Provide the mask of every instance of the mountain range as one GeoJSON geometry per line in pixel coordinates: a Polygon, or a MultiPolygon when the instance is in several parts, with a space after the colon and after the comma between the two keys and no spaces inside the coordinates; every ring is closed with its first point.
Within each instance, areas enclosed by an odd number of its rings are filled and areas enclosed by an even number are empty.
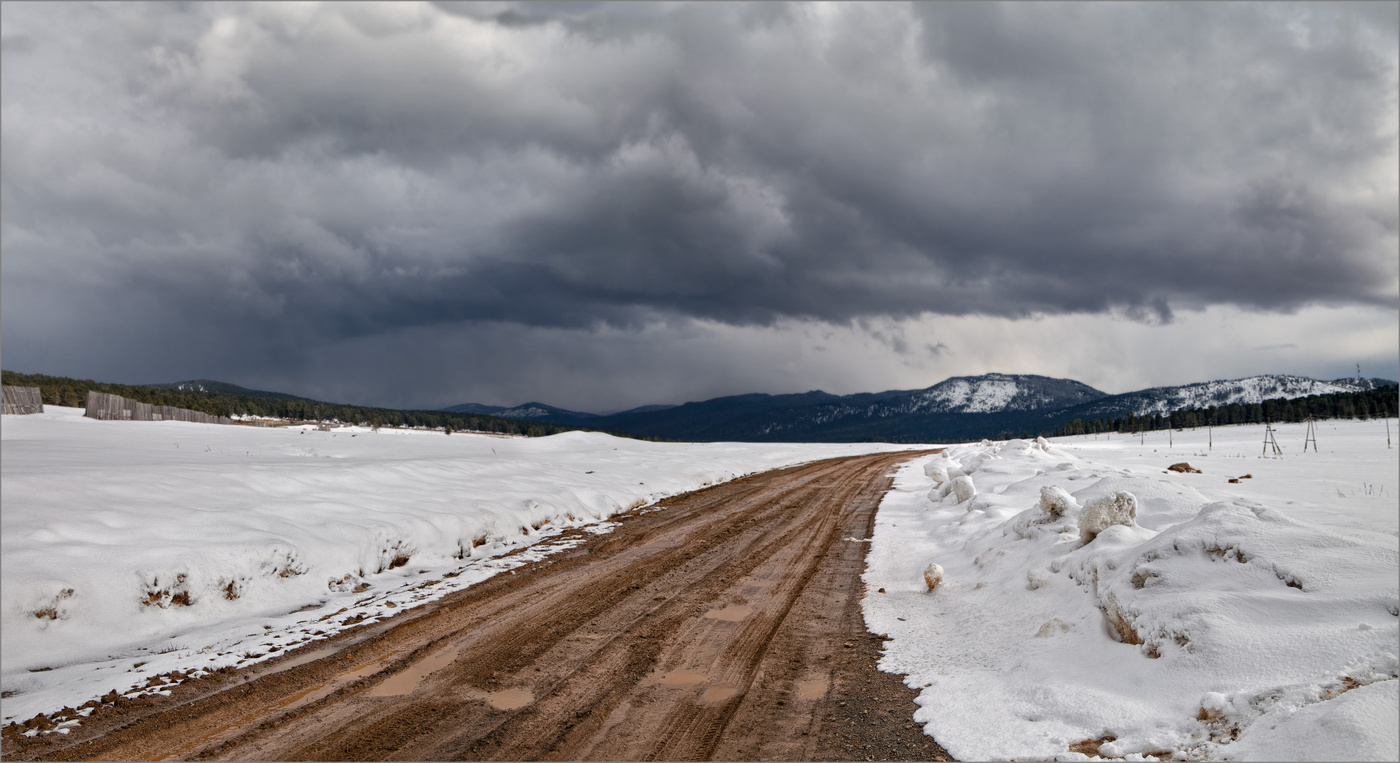
{"type": "Polygon", "coordinates": [[[1074,380],[1032,375],[991,373],[978,376],[951,378],[925,389],[836,395],[820,391],[784,395],[751,394],[731,396],[673,406],[647,406],[607,415],[573,411],[535,402],[509,408],[466,404],[443,409],[569,425],[664,439],[706,441],[853,441],[875,439],[939,441],[982,436],[988,432],[1044,431],[1072,420],[1169,413],[1176,410],[1261,402],[1268,399],[1363,391],[1397,384],[1385,379],[1348,378],[1326,381],[1287,375],[1266,375],[1156,388],[1111,395],[1074,380]]]}

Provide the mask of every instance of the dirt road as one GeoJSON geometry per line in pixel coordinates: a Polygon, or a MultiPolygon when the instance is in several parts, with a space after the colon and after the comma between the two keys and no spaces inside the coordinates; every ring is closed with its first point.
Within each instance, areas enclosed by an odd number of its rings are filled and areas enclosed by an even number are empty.
{"type": "Polygon", "coordinates": [[[613,531],[573,550],[500,576],[389,621],[345,634],[249,672],[194,681],[156,703],[96,715],[69,739],[5,745],[11,759],[388,759],[663,760],[946,759],[946,754],[911,722],[914,695],[897,677],[874,670],[881,639],[865,632],[860,612],[863,561],[874,513],[895,465],[915,454],[899,453],[829,460],[745,478],[663,502],[665,509],[635,512],[613,531]]]}

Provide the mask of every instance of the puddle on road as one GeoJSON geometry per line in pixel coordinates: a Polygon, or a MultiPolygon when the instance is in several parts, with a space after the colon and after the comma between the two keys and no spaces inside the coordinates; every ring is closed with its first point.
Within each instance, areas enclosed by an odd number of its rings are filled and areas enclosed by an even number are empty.
{"type": "Polygon", "coordinates": [[[399,696],[412,693],[428,675],[449,665],[454,661],[460,650],[459,646],[454,645],[435,652],[396,674],[391,676],[369,691],[367,697],[399,696]]]}
{"type": "Polygon", "coordinates": [[[669,688],[686,688],[698,685],[708,680],[707,676],[700,672],[685,670],[675,670],[658,677],[656,681],[659,685],[669,688]]]}
{"type": "Polygon", "coordinates": [[[730,622],[738,622],[750,616],[753,612],[753,607],[745,605],[733,605],[725,607],[710,610],[705,613],[704,617],[730,622]]]}
{"type": "MultiPolygon", "coordinates": [[[[701,672],[689,670],[674,670],[667,673],[658,675],[654,674],[646,682],[673,689],[693,689],[707,683],[711,679],[708,675],[701,672]]],[[[716,684],[705,687],[699,698],[700,703],[713,704],[726,701],[738,694],[739,690],[735,687],[723,684],[716,684]]]]}
{"type": "Polygon", "coordinates": [[[484,698],[492,706],[500,710],[512,710],[522,708],[534,701],[533,693],[524,689],[509,689],[486,694],[484,698]]]}
{"type": "Polygon", "coordinates": [[[500,710],[513,710],[522,708],[530,704],[534,701],[533,693],[526,689],[510,689],[494,692],[484,692],[469,688],[464,694],[468,699],[485,701],[494,708],[500,710]]]}
{"type": "MultiPolygon", "coordinates": [[[[432,653],[398,673],[389,677],[367,692],[365,696],[376,697],[402,696],[414,692],[429,675],[449,666],[455,661],[463,647],[459,645],[451,645],[432,653]]],[[[531,704],[534,700],[533,692],[525,689],[509,689],[493,692],[485,692],[469,688],[465,693],[468,699],[485,701],[497,710],[515,710],[531,704]]],[[[355,672],[367,674],[383,666],[377,663],[355,672]]],[[[343,674],[340,678],[357,678],[356,674],[343,674]]]]}
{"type": "Polygon", "coordinates": [[[797,692],[798,700],[814,701],[822,699],[826,694],[829,688],[829,679],[823,675],[823,677],[799,681],[796,686],[797,692]]]}
{"type": "Polygon", "coordinates": [[[704,703],[718,703],[730,699],[738,693],[738,689],[734,687],[725,685],[714,685],[705,690],[699,699],[704,703]]]}

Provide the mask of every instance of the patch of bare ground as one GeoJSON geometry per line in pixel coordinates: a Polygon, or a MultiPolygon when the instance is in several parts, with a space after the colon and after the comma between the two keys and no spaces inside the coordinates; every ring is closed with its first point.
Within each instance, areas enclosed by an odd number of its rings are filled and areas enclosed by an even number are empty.
{"type": "Polygon", "coordinates": [[[11,759],[197,759],[820,760],[948,760],[947,754],[912,721],[914,693],[898,677],[875,669],[883,639],[865,632],[860,605],[866,543],[876,510],[896,464],[919,454],[905,452],[828,460],[745,478],[668,500],[664,511],[639,512],[574,550],[518,569],[387,621],[353,630],[253,669],[187,682],[163,697],[100,708],[67,738],[4,736],[4,756],[11,759]]]}

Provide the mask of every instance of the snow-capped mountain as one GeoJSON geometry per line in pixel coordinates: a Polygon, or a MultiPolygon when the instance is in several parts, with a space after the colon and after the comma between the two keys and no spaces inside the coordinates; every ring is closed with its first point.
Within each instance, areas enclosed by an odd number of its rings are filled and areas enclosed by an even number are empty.
{"type": "Polygon", "coordinates": [[[531,402],[513,408],[505,409],[495,414],[502,417],[511,418],[550,420],[567,420],[571,422],[597,418],[596,414],[568,410],[536,402],[531,402]]]}
{"type": "Polygon", "coordinates": [[[974,377],[955,377],[923,390],[901,394],[897,397],[867,407],[866,415],[875,417],[903,414],[928,413],[990,413],[1061,408],[1105,397],[1105,393],[1076,381],[1032,375],[990,373],[974,377]]]}
{"type": "Polygon", "coordinates": [[[1291,375],[1261,375],[1231,380],[1219,380],[1176,386],[1158,387],[1106,397],[1087,407],[1100,412],[1093,415],[1133,413],[1137,415],[1163,414],[1178,410],[1240,404],[1256,404],[1269,399],[1293,399],[1315,395],[1364,391],[1395,383],[1382,379],[1348,378],[1326,381],[1291,375]]]}
{"type": "Polygon", "coordinates": [[[1061,409],[1106,397],[1105,393],[1076,381],[1032,375],[990,373],[974,377],[954,377],[922,390],[885,392],[872,395],[851,395],[799,409],[775,410],[762,417],[752,417],[733,423],[754,429],[757,436],[779,439],[829,434],[839,430],[850,436],[869,436],[929,428],[946,424],[962,415],[1010,415],[1061,409]]]}
{"type": "Polygon", "coordinates": [[[496,406],[468,403],[452,406],[441,410],[450,412],[489,415],[505,418],[547,421],[551,423],[570,424],[578,424],[598,418],[596,414],[568,410],[536,402],[529,402],[518,406],[510,407],[496,406]]]}

